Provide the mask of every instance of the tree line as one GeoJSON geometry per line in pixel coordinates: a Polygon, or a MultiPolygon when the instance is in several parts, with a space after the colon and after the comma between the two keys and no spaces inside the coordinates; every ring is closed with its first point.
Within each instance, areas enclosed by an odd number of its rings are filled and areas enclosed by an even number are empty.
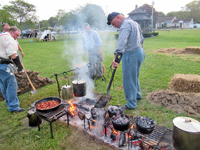
{"type": "MultiPolygon", "coordinates": [[[[39,21],[37,16],[35,15],[36,11],[36,7],[33,5],[28,3],[23,0],[16,0],[10,2],[9,1],[10,5],[6,5],[1,8],[0,11],[0,21],[1,25],[4,23],[9,23],[12,27],[12,25],[16,26],[20,29],[23,30],[28,28],[35,29],[39,29],[39,27],[43,30],[47,29],[49,27],[54,27],[55,25],[60,26],[60,25],[64,27],[64,29],[69,31],[72,30],[76,30],[82,28],[82,24],[87,21],[91,26],[93,28],[99,29],[99,30],[107,28],[107,26],[106,21],[107,17],[101,6],[99,6],[95,4],[89,4],[91,3],[86,4],[68,12],[62,9],[58,10],[57,15],[51,17],[47,20],[45,20],[39,21]]],[[[170,12],[165,15],[163,12],[159,12],[154,9],[156,8],[153,8],[153,14],[154,24],[155,24],[158,17],[161,17],[168,16],[166,17],[175,16],[179,19],[193,18],[195,23],[200,23],[200,0],[194,0],[186,5],[179,11],[170,12]]],[[[150,18],[152,14],[152,6],[147,4],[145,4],[138,8],[142,10],[143,10],[150,18]]]]}

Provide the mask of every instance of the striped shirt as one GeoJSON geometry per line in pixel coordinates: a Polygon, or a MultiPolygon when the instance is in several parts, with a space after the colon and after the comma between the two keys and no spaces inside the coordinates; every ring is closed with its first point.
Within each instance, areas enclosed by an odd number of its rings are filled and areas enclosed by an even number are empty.
{"type": "Polygon", "coordinates": [[[127,18],[123,20],[120,26],[119,37],[118,35],[118,40],[114,54],[118,53],[116,52],[124,53],[126,51],[131,51],[135,50],[139,47],[143,47],[143,43],[144,39],[142,33],[141,34],[141,29],[138,23],[134,21],[130,18],[127,18]]]}

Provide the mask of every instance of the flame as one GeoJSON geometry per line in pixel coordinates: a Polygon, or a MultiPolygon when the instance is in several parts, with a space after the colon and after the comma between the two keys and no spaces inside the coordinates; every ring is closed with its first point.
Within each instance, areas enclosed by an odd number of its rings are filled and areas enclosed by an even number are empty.
{"type": "Polygon", "coordinates": [[[112,130],[113,134],[117,135],[118,133],[118,131],[117,131],[112,128],[112,130]]]}
{"type": "Polygon", "coordinates": [[[134,125],[133,123],[132,126],[129,128],[135,128],[133,127],[134,125]]]}
{"type": "Polygon", "coordinates": [[[92,122],[90,122],[90,129],[94,129],[95,127],[96,126],[91,123],[97,123],[95,122],[97,121],[93,119],[92,122]]]}
{"type": "Polygon", "coordinates": [[[71,105],[70,106],[68,109],[72,115],[73,116],[75,116],[76,112],[75,109],[76,111],[76,107],[73,103],[73,99],[72,99],[67,102],[71,105]]]}

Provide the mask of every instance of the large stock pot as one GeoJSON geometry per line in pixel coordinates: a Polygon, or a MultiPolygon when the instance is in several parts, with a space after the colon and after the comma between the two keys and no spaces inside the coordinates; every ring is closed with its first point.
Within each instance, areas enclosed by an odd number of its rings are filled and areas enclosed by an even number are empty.
{"type": "Polygon", "coordinates": [[[200,122],[194,119],[187,117],[178,117],[173,120],[173,145],[176,150],[199,150],[200,148],[200,122]]]}

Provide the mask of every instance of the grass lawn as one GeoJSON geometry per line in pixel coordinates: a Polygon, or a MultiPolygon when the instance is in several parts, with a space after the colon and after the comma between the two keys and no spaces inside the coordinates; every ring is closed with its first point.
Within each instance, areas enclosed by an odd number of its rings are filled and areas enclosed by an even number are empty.
{"type": "MultiPolygon", "coordinates": [[[[163,48],[184,48],[190,46],[196,46],[200,47],[200,30],[195,29],[191,30],[171,30],[170,32],[160,31],[158,37],[149,38],[145,38],[144,45],[146,56],[145,60],[141,67],[140,76],[140,85],[143,99],[139,102],[136,110],[126,111],[126,114],[137,116],[148,116],[155,120],[157,124],[172,129],[173,125],[172,121],[175,117],[182,116],[187,116],[187,114],[178,114],[171,110],[165,109],[165,107],[151,104],[149,100],[146,98],[149,92],[156,91],[160,89],[168,89],[170,81],[173,75],[178,73],[185,74],[196,74],[200,75],[200,71],[199,67],[200,59],[200,55],[167,55],[159,53],[155,53],[155,50],[163,48]]],[[[23,125],[22,120],[27,116],[27,111],[20,113],[12,113],[8,112],[6,105],[4,101],[0,101],[0,149],[4,150],[33,149],[74,149],[90,149],[92,150],[97,149],[99,150],[108,149],[108,147],[95,143],[89,138],[82,138],[85,136],[76,136],[81,134],[76,128],[57,121],[53,123],[54,141],[50,137],[49,123],[41,124],[41,131],[38,131],[37,128],[28,128],[23,125]]],[[[25,56],[23,59],[23,63],[26,69],[27,70],[40,71],[42,77],[51,77],[55,73],[59,73],[73,69],[74,65],[87,61],[87,54],[83,56],[82,48],[81,35],[71,35],[67,36],[57,37],[57,41],[47,42],[40,41],[38,42],[31,42],[30,39],[20,39],[18,40],[24,52],[25,56]]],[[[117,41],[114,35],[117,34],[113,32],[111,33],[99,33],[103,42],[103,46],[102,50],[104,59],[103,63],[106,68],[105,78],[107,78],[107,82],[98,81],[94,91],[100,93],[106,94],[106,90],[110,79],[111,73],[109,68],[113,59],[113,54],[117,41]]],[[[19,95],[21,107],[28,109],[34,101],[50,96],[58,96],[57,83],[38,88],[38,93],[33,95],[28,92],[22,95],[19,95]]],[[[112,105],[124,105],[126,102],[122,86],[122,74],[121,63],[116,72],[113,85],[110,91],[112,98],[109,104],[112,105]]],[[[68,82],[61,77],[59,80],[61,86],[68,82]]],[[[188,116],[191,117],[200,121],[200,118],[192,116],[188,116]]],[[[71,76],[72,72],[67,75],[71,76]]]]}

